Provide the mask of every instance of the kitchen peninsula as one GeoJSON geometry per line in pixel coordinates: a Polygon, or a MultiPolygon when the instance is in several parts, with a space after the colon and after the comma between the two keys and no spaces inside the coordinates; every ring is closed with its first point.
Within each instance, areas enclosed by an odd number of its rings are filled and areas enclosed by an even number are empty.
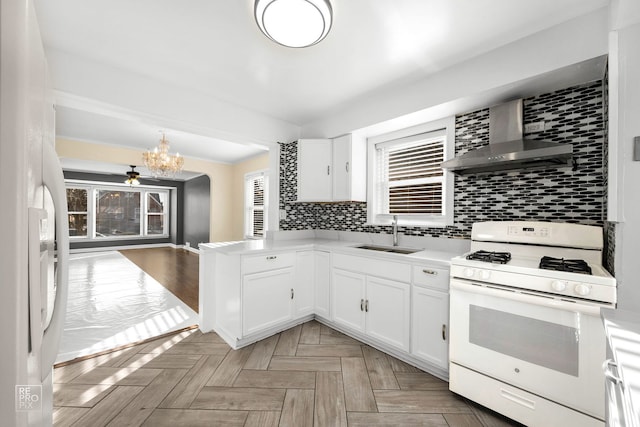
{"type": "Polygon", "coordinates": [[[401,241],[404,253],[394,253],[384,249],[393,249],[389,235],[304,231],[279,233],[282,238],[206,244],[201,245],[200,280],[200,329],[204,332],[215,330],[232,348],[237,349],[314,318],[318,321],[444,379],[448,379],[448,309],[449,259],[468,250],[468,241],[461,239],[408,238],[401,241]]]}

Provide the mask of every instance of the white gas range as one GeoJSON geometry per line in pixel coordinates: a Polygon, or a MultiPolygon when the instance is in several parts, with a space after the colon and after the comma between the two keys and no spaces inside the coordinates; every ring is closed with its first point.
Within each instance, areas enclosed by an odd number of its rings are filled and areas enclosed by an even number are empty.
{"type": "Polygon", "coordinates": [[[554,426],[602,426],[604,418],[604,383],[601,366],[605,358],[604,332],[599,317],[601,307],[616,307],[616,281],[602,266],[603,235],[601,227],[541,222],[479,222],[473,225],[470,254],[452,259],[450,284],[451,290],[450,389],[527,425],[554,426]]]}

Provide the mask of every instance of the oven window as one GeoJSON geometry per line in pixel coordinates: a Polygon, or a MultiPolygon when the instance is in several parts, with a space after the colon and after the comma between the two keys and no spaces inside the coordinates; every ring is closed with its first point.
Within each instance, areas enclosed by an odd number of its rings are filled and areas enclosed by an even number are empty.
{"type": "Polygon", "coordinates": [[[474,344],[497,352],[547,368],[577,377],[579,366],[579,334],[576,328],[566,326],[479,306],[469,305],[469,341],[474,344]]]}

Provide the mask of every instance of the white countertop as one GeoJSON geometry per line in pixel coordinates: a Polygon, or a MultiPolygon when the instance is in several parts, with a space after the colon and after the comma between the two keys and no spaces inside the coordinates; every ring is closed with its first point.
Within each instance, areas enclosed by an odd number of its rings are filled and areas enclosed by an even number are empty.
{"type": "Polygon", "coordinates": [[[427,248],[411,254],[401,254],[362,249],[356,247],[364,244],[360,242],[315,238],[300,238],[302,239],[278,240],[250,240],[230,242],[221,242],[200,244],[199,248],[204,251],[213,251],[229,255],[246,255],[294,250],[316,249],[355,255],[396,260],[396,261],[437,263],[445,265],[449,265],[451,258],[461,255],[463,251],[434,250],[427,248]]]}
{"type": "Polygon", "coordinates": [[[631,412],[637,423],[640,418],[640,313],[622,310],[602,309],[602,317],[607,338],[611,347],[617,366],[618,374],[621,378],[624,385],[624,392],[628,399],[631,406],[631,412]]]}

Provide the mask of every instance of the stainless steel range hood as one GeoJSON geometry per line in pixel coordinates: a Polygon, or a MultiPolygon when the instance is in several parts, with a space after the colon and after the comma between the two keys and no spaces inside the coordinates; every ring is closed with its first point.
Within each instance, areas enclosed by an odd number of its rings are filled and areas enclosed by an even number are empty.
{"type": "Polygon", "coordinates": [[[442,168],[458,174],[469,174],[538,167],[565,166],[571,166],[573,148],[572,144],[523,139],[523,100],[519,99],[490,108],[489,139],[489,145],[468,152],[442,163],[442,168]]]}

